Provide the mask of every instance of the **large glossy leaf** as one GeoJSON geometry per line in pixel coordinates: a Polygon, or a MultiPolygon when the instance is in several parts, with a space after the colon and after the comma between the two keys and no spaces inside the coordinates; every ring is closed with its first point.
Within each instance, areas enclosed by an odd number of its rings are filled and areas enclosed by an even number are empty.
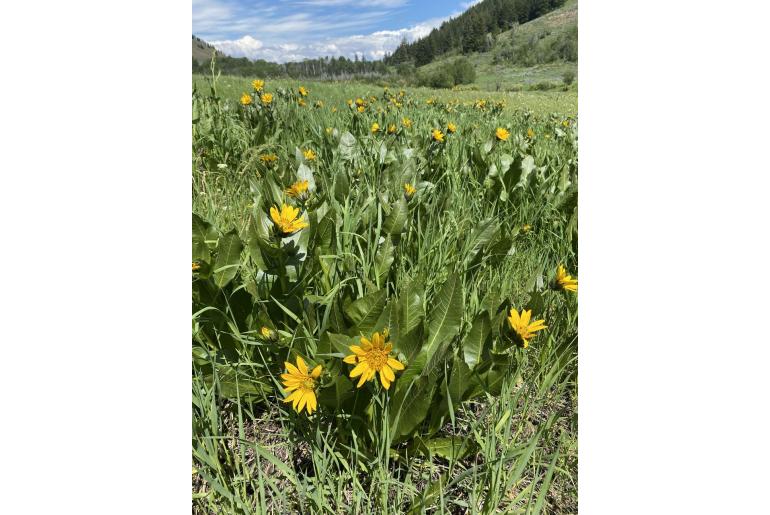
{"type": "Polygon", "coordinates": [[[231,281],[237,273],[240,265],[240,256],[243,249],[243,244],[234,229],[220,238],[217,247],[217,257],[214,266],[214,282],[220,289],[231,281]]]}
{"type": "Polygon", "coordinates": [[[375,258],[375,272],[380,285],[387,277],[387,275],[394,260],[394,247],[389,236],[388,235],[383,243],[378,249],[375,258]]]}
{"type": "Polygon", "coordinates": [[[345,313],[355,325],[355,329],[365,334],[371,334],[377,328],[376,324],[385,307],[387,291],[384,288],[358,299],[345,307],[345,313]]]}
{"type": "Polygon", "coordinates": [[[445,357],[444,352],[451,340],[457,333],[460,327],[462,314],[464,309],[464,301],[462,293],[462,283],[458,275],[453,274],[444,284],[434,299],[434,307],[431,313],[427,340],[426,344],[428,360],[426,367],[428,373],[432,372],[436,364],[445,357]]]}
{"type": "Polygon", "coordinates": [[[192,213],[192,261],[199,260],[207,262],[210,260],[210,251],[206,242],[211,236],[213,230],[210,224],[194,213],[192,213]]]}
{"type": "Polygon", "coordinates": [[[399,335],[405,335],[411,332],[420,325],[425,315],[423,304],[424,287],[419,279],[415,278],[408,282],[402,287],[398,301],[400,306],[399,317],[399,335]]]}
{"type": "Polygon", "coordinates": [[[404,197],[402,197],[392,205],[389,213],[383,223],[383,231],[388,234],[399,234],[404,231],[408,215],[408,210],[406,201],[404,197]]]}
{"type": "Polygon", "coordinates": [[[484,352],[488,353],[488,343],[491,332],[491,322],[488,312],[484,311],[476,317],[469,333],[462,342],[465,363],[472,369],[483,360],[484,352]]]}
{"type": "Polygon", "coordinates": [[[470,261],[481,251],[483,247],[490,243],[496,236],[500,228],[499,222],[494,218],[488,218],[478,223],[471,234],[466,244],[468,249],[468,252],[466,256],[466,261],[470,261]]]}
{"type": "Polygon", "coordinates": [[[412,432],[425,418],[431,405],[434,386],[427,377],[420,377],[410,387],[398,389],[390,401],[389,420],[392,435],[394,439],[412,432]]]}

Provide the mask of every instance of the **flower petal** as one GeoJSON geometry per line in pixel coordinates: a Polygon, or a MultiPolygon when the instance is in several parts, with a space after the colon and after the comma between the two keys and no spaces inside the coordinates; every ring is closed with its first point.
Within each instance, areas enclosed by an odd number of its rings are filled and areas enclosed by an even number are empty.
{"type": "Polygon", "coordinates": [[[395,379],[395,375],[393,369],[386,364],[382,368],[380,372],[386,377],[389,382],[394,381],[395,379]]]}
{"type": "Polygon", "coordinates": [[[285,362],[285,367],[290,374],[296,375],[300,375],[300,373],[298,369],[292,364],[288,362],[285,362]]]}
{"type": "Polygon", "coordinates": [[[308,369],[306,364],[302,357],[298,355],[296,358],[297,366],[301,374],[307,376],[308,374],[308,369]]]}
{"type": "Polygon", "coordinates": [[[351,355],[349,355],[343,358],[343,362],[350,364],[356,364],[357,362],[357,355],[353,354],[351,355]]]}
{"type": "Polygon", "coordinates": [[[395,370],[404,370],[404,365],[395,359],[393,358],[388,358],[387,363],[388,366],[395,370]]]}
{"type": "Polygon", "coordinates": [[[368,364],[365,362],[360,362],[357,366],[353,368],[349,375],[350,378],[353,378],[363,374],[363,373],[369,369],[368,364]]]}
{"type": "Polygon", "coordinates": [[[314,378],[318,378],[321,374],[322,370],[322,366],[321,365],[317,365],[312,371],[310,375],[310,376],[314,378]]]}
{"type": "Polygon", "coordinates": [[[366,353],[360,346],[352,345],[354,346],[350,346],[350,350],[355,354],[361,356],[365,355],[366,353]]]}

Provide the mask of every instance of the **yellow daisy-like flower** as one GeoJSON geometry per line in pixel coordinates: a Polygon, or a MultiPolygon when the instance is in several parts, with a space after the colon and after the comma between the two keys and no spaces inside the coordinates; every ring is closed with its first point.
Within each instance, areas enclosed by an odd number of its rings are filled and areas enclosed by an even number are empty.
{"type": "Polygon", "coordinates": [[[405,183],[403,187],[406,200],[411,200],[411,199],[414,195],[416,191],[415,187],[409,183],[405,183]]]}
{"type": "Polygon", "coordinates": [[[530,139],[534,138],[535,134],[534,130],[532,128],[528,128],[527,133],[527,137],[530,139]]]}
{"type": "Polygon", "coordinates": [[[306,102],[302,99],[299,99],[298,101],[298,105],[302,107],[304,107],[306,106],[306,102]]]}
{"type": "Polygon", "coordinates": [[[269,105],[273,100],[273,95],[270,93],[263,93],[260,97],[261,103],[264,105],[269,105]]]}
{"type": "Polygon", "coordinates": [[[365,108],[362,104],[361,106],[358,106],[357,109],[358,112],[361,113],[365,112],[365,108]]]}
{"type": "Polygon", "coordinates": [[[532,226],[529,224],[524,224],[521,229],[522,233],[528,233],[532,230],[532,226]]]}
{"type": "Polygon", "coordinates": [[[335,107],[331,107],[331,111],[332,113],[336,113],[337,112],[337,108],[335,107]]]}
{"type": "Polygon", "coordinates": [[[193,260],[192,265],[192,271],[194,272],[200,269],[201,267],[201,266],[198,262],[194,262],[193,260]]]}
{"type": "Polygon", "coordinates": [[[287,195],[293,198],[299,198],[307,194],[309,185],[309,181],[305,180],[294,182],[289,188],[284,191],[287,195]]]}
{"type": "Polygon", "coordinates": [[[378,132],[379,130],[379,125],[376,121],[375,123],[373,123],[371,127],[371,131],[373,134],[378,132]]]}
{"type": "Polygon", "coordinates": [[[447,132],[451,133],[455,133],[457,128],[455,124],[450,122],[447,125],[447,132]]]}
{"type": "Polygon", "coordinates": [[[402,123],[404,127],[409,128],[411,127],[412,123],[410,119],[405,117],[402,119],[402,123]]]}
{"type": "Polygon", "coordinates": [[[240,103],[245,106],[251,104],[253,99],[252,99],[251,95],[248,94],[244,92],[240,99],[240,103]]]}
{"type": "Polygon", "coordinates": [[[315,160],[317,156],[317,155],[312,149],[308,149],[303,151],[303,155],[306,160],[311,161],[315,160]]]}
{"type": "Polygon", "coordinates": [[[355,101],[356,106],[363,106],[365,105],[365,101],[361,98],[357,98],[355,101]]]}
{"type": "Polygon", "coordinates": [[[260,92],[264,87],[265,83],[263,80],[256,79],[251,83],[253,87],[256,92],[260,92]]]}
{"type": "Polygon", "coordinates": [[[361,346],[354,345],[349,347],[353,354],[346,356],[343,361],[349,364],[356,365],[349,374],[350,379],[361,376],[356,387],[361,388],[365,382],[374,378],[375,374],[378,374],[383,387],[387,390],[395,379],[394,370],[399,371],[405,368],[403,364],[389,356],[392,349],[392,343],[385,343],[387,332],[382,335],[376,331],[370,340],[362,335],[360,339],[361,346]]]}
{"type": "Polygon", "coordinates": [[[282,206],[280,213],[276,206],[270,207],[270,215],[276,227],[283,236],[287,236],[297,232],[309,226],[309,224],[299,217],[300,210],[284,203],[282,206]]]}
{"type": "Polygon", "coordinates": [[[531,310],[522,310],[521,315],[513,308],[510,309],[510,315],[507,319],[511,328],[519,337],[522,340],[524,349],[528,347],[529,340],[535,336],[535,332],[545,329],[544,320],[538,320],[530,323],[531,315],[531,310]]]}
{"type": "Polygon", "coordinates": [[[564,121],[563,119],[562,125],[565,127],[569,127],[570,123],[571,122],[567,119],[565,119],[564,121]]]}
{"type": "Polygon", "coordinates": [[[309,416],[317,409],[317,400],[315,392],[317,381],[321,374],[322,370],[321,365],[317,365],[312,371],[309,371],[307,365],[301,357],[297,356],[296,361],[297,365],[295,366],[288,362],[285,362],[286,373],[280,375],[286,392],[290,392],[282,402],[292,402],[292,408],[299,414],[304,408],[309,416]]]}
{"type": "Polygon", "coordinates": [[[275,340],[277,339],[277,335],[275,331],[265,326],[262,326],[260,330],[260,334],[264,339],[271,340],[275,340]]]}
{"type": "Polygon", "coordinates": [[[309,92],[308,91],[304,86],[300,86],[298,89],[299,94],[302,96],[307,96],[309,92]]]}
{"type": "Polygon", "coordinates": [[[317,102],[316,100],[315,107],[318,108],[323,108],[324,104],[323,101],[319,100],[317,102]]]}
{"type": "Polygon", "coordinates": [[[271,164],[277,161],[279,157],[275,154],[261,154],[259,157],[260,161],[261,161],[265,164],[271,164]]]}
{"type": "Polygon", "coordinates": [[[558,289],[562,289],[568,291],[577,292],[578,286],[578,282],[576,278],[572,278],[571,275],[567,274],[565,267],[562,265],[558,265],[556,275],[555,284],[558,289]]]}
{"type": "Polygon", "coordinates": [[[395,134],[397,130],[397,128],[395,124],[390,124],[388,127],[387,132],[390,134],[395,134]]]}
{"type": "Polygon", "coordinates": [[[495,134],[496,138],[500,141],[507,141],[510,135],[509,131],[504,128],[500,127],[496,129],[495,134]]]}
{"type": "Polygon", "coordinates": [[[434,103],[434,99],[430,98],[427,101],[426,99],[426,104],[429,105],[433,105],[434,103]]]}
{"type": "Polygon", "coordinates": [[[333,131],[334,130],[330,127],[327,127],[325,130],[326,134],[328,135],[332,135],[333,131]]]}
{"type": "Polygon", "coordinates": [[[438,129],[433,129],[432,132],[432,139],[438,142],[443,142],[444,140],[444,134],[438,129]]]}

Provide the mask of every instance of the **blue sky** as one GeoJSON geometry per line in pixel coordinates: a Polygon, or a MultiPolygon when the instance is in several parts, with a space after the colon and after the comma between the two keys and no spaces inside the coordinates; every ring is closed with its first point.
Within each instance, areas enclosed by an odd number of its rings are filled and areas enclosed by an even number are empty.
{"type": "Polygon", "coordinates": [[[330,55],[351,57],[365,55],[367,59],[377,59],[394,49],[403,38],[412,41],[429,33],[431,29],[450,17],[458,15],[478,0],[455,0],[435,1],[413,0],[294,0],[277,1],[255,0],[192,0],[192,33],[209,42],[228,55],[265,59],[280,62],[330,55]]]}

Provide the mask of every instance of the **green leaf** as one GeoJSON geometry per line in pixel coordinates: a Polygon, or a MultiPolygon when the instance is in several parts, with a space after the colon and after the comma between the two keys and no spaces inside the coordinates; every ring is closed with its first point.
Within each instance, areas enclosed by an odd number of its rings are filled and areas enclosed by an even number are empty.
{"type": "Polygon", "coordinates": [[[411,332],[419,326],[425,315],[423,304],[424,291],[424,287],[418,277],[410,280],[402,286],[400,295],[398,301],[400,306],[399,317],[399,336],[405,335],[411,332]]]}
{"type": "Polygon", "coordinates": [[[424,372],[431,373],[440,360],[445,358],[443,351],[459,330],[464,309],[464,301],[462,293],[462,284],[458,275],[454,274],[444,284],[434,300],[435,307],[431,313],[428,334],[428,339],[426,343],[428,361],[424,372]]]}
{"type": "Polygon", "coordinates": [[[412,432],[425,418],[431,405],[433,394],[433,385],[427,377],[420,377],[412,384],[397,390],[390,401],[390,418],[391,434],[394,439],[412,432]]]}
{"type": "Polygon", "coordinates": [[[387,291],[386,289],[381,289],[356,300],[344,308],[345,313],[356,326],[355,330],[369,336],[376,328],[376,324],[385,307],[387,291]]]}
{"type": "Polygon", "coordinates": [[[421,441],[420,444],[431,454],[448,460],[455,461],[461,459],[469,454],[475,447],[473,441],[469,438],[455,436],[449,437],[434,438],[421,441]]]}
{"type": "Polygon", "coordinates": [[[473,377],[470,369],[464,360],[455,354],[453,362],[448,388],[449,393],[453,406],[457,407],[464,399],[465,392],[468,392],[473,384],[473,377]]]}
{"type": "Polygon", "coordinates": [[[214,267],[214,282],[220,289],[226,285],[234,278],[238,271],[240,264],[240,256],[243,249],[243,244],[238,236],[237,232],[233,230],[220,238],[217,248],[217,256],[214,267]]]}
{"type": "Polygon", "coordinates": [[[206,241],[209,237],[212,230],[211,225],[194,213],[192,213],[192,261],[200,260],[208,263],[210,259],[210,251],[206,241]]]}
{"type": "Polygon", "coordinates": [[[407,202],[403,196],[391,206],[390,212],[385,219],[383,223],[383,231],[388,234],[399,234],[403,232],[405,227],[408,216],[408,211],[407,202]]]}
{"type": "Polygon", "coordinates": [[[489,242],[493,240],[499,231],[500,225],[498,221],[494,218],[489,218],[479,222],[466,243],[468,250],[466,257],[466,262],[471,261],[489,242]]]}
{"type": "Polygon", "coordinates": [[[346,131],[340,138],[340,142],[338,148],[341,156],[346,160],[352,160],[354,156],[356,144],[356,139],[350,132],[346,131]]]}
{"type": "Polygon", "coordinates": [[[378,280],[378,284],[380,284],[386,279],[391,266],[394,260],[394,248],[391,239],[388,235],[383,244],[378,249],[375,258],[375,271],[378,280]]]}
{"type": "Polygon", "coordinates": [[[354,396],[353,385],[349,379],[343,375],[338,375],[333,384],[328,387],[322,389],[319,393],[318,398],[318,402],[323,405],[333,408],[339,409],[350,399],[354,396]]]}
{"type": "Polygon", "coordinates": [[[476,317],[469,333],[463,341],[462,345],[464,354],[465,363],[472,369],[483,360],[483,355],[489,351],[487,344],[491,331],[491,323],[489,313],[485,311],[476,317]]]}

